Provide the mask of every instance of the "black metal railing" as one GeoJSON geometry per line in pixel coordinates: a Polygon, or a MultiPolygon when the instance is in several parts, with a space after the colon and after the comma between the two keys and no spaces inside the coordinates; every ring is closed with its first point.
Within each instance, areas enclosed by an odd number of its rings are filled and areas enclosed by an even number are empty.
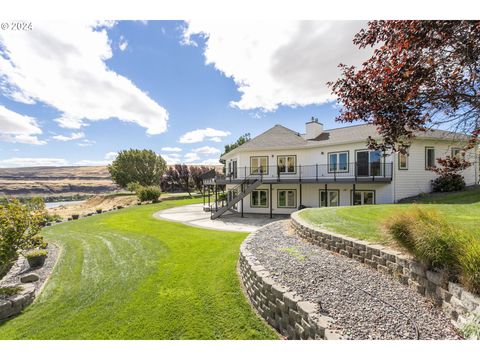
{"type": "Polygon", "coordinates": [[[391,180],[393,172],[393,163],[389,162],[370,162],[368,163],[349,163],[327,164],[304,165],[290,166],[273,166],[253,168],[249,167],[238,167],[236,171],[216,178],[212,181],[218,180],[233,181],[250,179],[273,180],[275,179],[279,181],[288,179],[301,181],[304,180],[314,181],[331,180],[335,181],[343,179],[362,180],[371,179],[372,181],[379,180],[391,180]]]}

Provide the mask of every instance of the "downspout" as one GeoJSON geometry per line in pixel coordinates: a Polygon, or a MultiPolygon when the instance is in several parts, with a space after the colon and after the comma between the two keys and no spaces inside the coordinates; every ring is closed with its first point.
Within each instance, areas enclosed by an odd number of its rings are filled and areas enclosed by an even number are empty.
{"type": "MultiPolygon", "coordinates": [[[[397,169],[396,158],[398,158],[398,153],[397,156],[396,156],[392,154],[392,189],[393,203],[397,203],[396,194],[396,181],[397,169]]],[[[407,154],[407,163],[409,166],[409,161],[408,156],[407,154]]]]}

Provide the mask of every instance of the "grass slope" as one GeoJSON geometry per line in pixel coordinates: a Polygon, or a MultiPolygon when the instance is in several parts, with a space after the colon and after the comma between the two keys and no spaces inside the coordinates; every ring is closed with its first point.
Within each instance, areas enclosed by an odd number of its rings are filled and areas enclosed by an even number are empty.
{"type": "Polygon", "coordinates": [[[72,222],[45,229],[44,234],[46,238],[62,247],[63,253],[55,270],[38,300],[22,314],[0,326],[0,339],[276,339],[276,334],[256,316],[242,294],[236,271],[239,246],[247,234],[213,231],[191,227],[177,223],[154,219],[151,214],[164,208],[192,203],[199,200],[177,200],[163,202],[159,204],[135,207],[72,222]]]}
{"type": "MultiPolygon", "coordinates": [[[[405,210],[412,206],[411,204],[385,204],[387,205],[335,207],[312,209],[306,209],[299,215],[305,220],[319,227],[327,229],[345,235],[374,242],[385,242],[384,236],[380,228],[382,221],[395,212],[401,210],[405,210]]],[[[418,206],[426,208],[434,208],[447,218],[451,222],[459,227],[471,232],[480,238],[480,189],[476,188],[462,192],[429,196],[415,201],[418,206]]]]}

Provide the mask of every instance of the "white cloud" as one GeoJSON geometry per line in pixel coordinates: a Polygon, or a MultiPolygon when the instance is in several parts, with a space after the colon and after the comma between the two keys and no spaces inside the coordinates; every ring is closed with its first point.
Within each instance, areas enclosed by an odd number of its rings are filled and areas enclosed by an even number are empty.
{"type": "Polygon", "coordinates": [[[87,125],[85,122],[80,119],[73,118],[64,116],[61,117],[53,120],[58,123],[59,126],[63,128],[74,129],[79,129],[82,127],[87,125]]]}
{"type": "Polygon", "coordinates": [[[120,38],[119,48],[121,51],[125,51],[128,45],[128,41],[122,36],[120,38]]]}
{"type": "Polygon", "coordinates": [[[87,147],[92,145],[96,143],[96,141],[88,139],[83,139],[81,142],[77,143],[78,146],[83,147],[87,147]]]}
{"type": "Polygon", "coordinates": [[[165,160],[168,165],[172,165],[182,163],[181,158],[179,154],[171,153],[173,154],[161,154],[162,158],[165,160]]]}
{"type": "Polygon", "coordinates": [[[114,161],[118,154],[117,152],[109,152],[106,154],[105,155],[104,159],[108,161],[114,161]]]}
{"type": "Polygon", "coordinates": [[[47,141],[39,140],[37,136],[42,133],[42,131],[34,118],[20,114],[8,109],[2,105],[0,105],[0,141],[16,143],[22,143],[38,145],[46,144],[47,141]]]}
{"type": "Polygon", "coordinates": [[[195,143],[209,140],[215,142],[221,142],[222,140],[221,138],[232,134],[228,131],[217,130],[212,128],[206,128],[204,129],[199,129],[192,131],[186,133],[180,137],[179,142],[182,143],[195,143]]]}
{"type": "Polygon", "coordinates": [[[192,152],[187,152],[184,157],[184,161],[187,163],[191,163],[196,161],[200,159],[200,158],[196,153],[192,152]]]}
{"type": "Polygon", "coordinates": [[[219,161],[219,159],[217,158],[213,158],[209,159],[206,159],[199,163],[199,165],[222,165],[219,161]]]}
{"type": "Polygon", "coordinates": [[[116,157],[119,154],[116,152],[110,152],[106,153],[103,160],[82,160],[75,162],[75,165],[80,166],[102,166],[110,164],[116,157]]]}
{"type": "Polygon", "coordinates": [[[207,146],[205,146],[191,150],[194,152],[200,154],[215,154],[220,153],[222,152],[218,149],[213,147],[207,146]]]}
{"type": "Polygon", "coordinates": [[[0,167],[24,167],[45,166],[67,166],[68,164],[67,160],[60,158],[25,158],[17,157],[8,159],[0,160],[0,167]]]}
{"type": "Polygon", "coordinates": [[[243,109],[262,109],[266,111],[273,111],[280,105],[293,106],[303,106],[313,104],[320,104],[335,100],[325,82],[334,81],[340,74],[337,64],[359,65],[372,53],[371,49],[359,50],[352,42],[354,35],[367,23],[358,21],[279,21],[275,22],[255,21],[233,21],[223,22],[201,21],[189,21],[184,31],[183,44],[193,44],[192,36],[201,34],[207,38],[204,53],[207,64],[211,64],[226,76],[232,78],[236,84],[241,95],[240,101],[231,101],[231,105],[243,109]]]}
{"type": "MultiPolygon", "coordinates": [[[[59,22],[35,22],[35,31],[9,31],[0,33],[0,90],[4,95],[29,102],[38,101],[53,107],[61,112],[61,117],[56,121],[63,127],[79,129],[86,122],[116,118],[122,121],[133,123],[145,128],[147,133],[152,135],[165,132],[167,128],[168,112],[135,85],[132,81],[108,68],[105,61],[112,57],[111,42],[104,28],[95,28],[90,24],[82,23],[77,21],[59,22]]],[[[113,26],[110,21],[102,26],[113,26]]]]}
{"type": "Polygon", "coordinates": [[[177,147],[165,147],[161,148],[161,151],[170,152],[181,152],[182,150],[181,148],[177,147]]]}
{"type": "Polygon", "coordinates": [[[64,142],[67,141],[77,140],[82,139],[86,136],[85,135],[83,132],[73,132],[69,135],[71,136],[60,135],[56,135],[52,137],[53,139],[64,142]]]}

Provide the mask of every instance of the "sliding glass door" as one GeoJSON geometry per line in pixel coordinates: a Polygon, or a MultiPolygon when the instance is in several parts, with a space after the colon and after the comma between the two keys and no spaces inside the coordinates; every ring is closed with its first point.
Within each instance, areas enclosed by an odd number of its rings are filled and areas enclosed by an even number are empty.
{"type": "Polygon", "coordinates": [[[377,151],[361,150],[356,152],[356,166],[357,176],[382,176],[382,151],[377,151]]]}

